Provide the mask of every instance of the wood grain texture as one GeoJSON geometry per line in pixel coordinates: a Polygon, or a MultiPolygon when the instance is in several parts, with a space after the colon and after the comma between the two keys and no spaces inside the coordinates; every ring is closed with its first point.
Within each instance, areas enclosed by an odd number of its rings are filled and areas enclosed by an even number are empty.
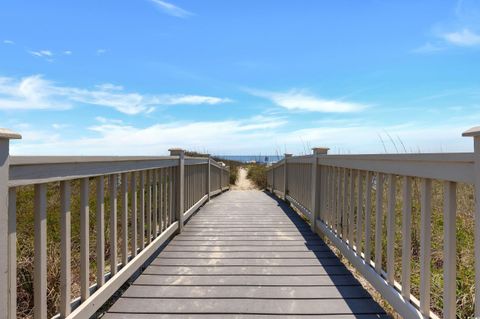
{"type": "Polygon", "coordinates": [[[383,310],[370,296],[342,263],[304,221],[285,204],[259,191],[231,191],[209,200],[186,224],[183,232],[175,237],[159,254],[116,302],[111,307],[106,315],[109,319],[145,317],[158,318],[260,318],[264,316],[286,318],[307,317],[361,318],[386,317],[383,310]]]}

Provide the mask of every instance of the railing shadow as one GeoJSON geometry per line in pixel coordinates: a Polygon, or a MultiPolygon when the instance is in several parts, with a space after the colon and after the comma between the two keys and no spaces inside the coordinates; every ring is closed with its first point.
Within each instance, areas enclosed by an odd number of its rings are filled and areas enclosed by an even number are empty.
{"type": "MultiPolygon", "coordinates": [[[[282,210],[305,240],[305,245],[317,258],[320,266],[325,270],[325,276],[328,276],[345,302],[354,314],[359,307],[359,299],[371,299],[377,307],[372,307],[371,313],[363,313],[355,317],[361,318],[364,315],[374,315],[378,314],[378,309],[383,309],[373,299],[370,293],[364,287],[361,296],[352,296],[351,291],[353,287],[362,287],[360,283],[340,259],[320,237],[312,231],[310,226],[304,217],[298,213],[287,203],[268,191],[263,192],[277,203],[278,207],[282,210]]],[[[386,313],[377,317],[379,318],[391,318],[386,313]]]]}

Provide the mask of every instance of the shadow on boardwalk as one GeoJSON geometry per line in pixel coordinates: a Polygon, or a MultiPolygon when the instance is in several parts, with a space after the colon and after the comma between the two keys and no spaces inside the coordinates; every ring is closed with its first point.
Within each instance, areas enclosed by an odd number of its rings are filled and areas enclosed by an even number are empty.
{"type": "Polygon", "coordinates": [[[105,319],[132,318],[328,318],[386,318],[384,311],[370,296],[322,240],[310,230],[310,226],[285,203],[265,193],[258,191],[230,191],[212,200],[190,219],[181,235],[176,236],[109,310],[105,319]]]}

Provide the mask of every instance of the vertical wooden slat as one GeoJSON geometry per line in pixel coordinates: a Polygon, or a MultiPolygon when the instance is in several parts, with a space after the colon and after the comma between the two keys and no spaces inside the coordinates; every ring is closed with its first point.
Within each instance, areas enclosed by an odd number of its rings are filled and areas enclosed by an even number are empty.
{"type": "Polygon", "coordinates": [[[368,170],[366,173],[365,180],[366,185],[365,190],[365,241],[364,254],[366,263],[370,266],[371,256],[371,212],[372,208],[371,204],[372,186],[372,178],[371,174],[368,170]]]}
{"type": "Polygon", "coordinates": [[[47,193],[47,184],[35,184],[34,225],[34,250],[34,319],[47,319],[47,203],[46,199],[47,193]]]}
{"type": "Polygon", "coordinates": [[[342,215],[341,230],[342,238],[345,243],[347,243],[348,229],[348,190],[349,170],[345,168],[344,170],[343,168],[343,183],[342,206],[342,215]]]}
{"type": "Polygon", "coordinates": [[[383,175],[380,173],[376,173],[376,212],[375,235],[375,269],[377,273],[381,274],[382,264],[382,237],[383,215],[383,175]]]}
{"type": "Polygon", "coordinates": [[[354,222],[355,206],[355,170],[350,170],[350,187],[349,194],[350,198],[349,205],[348,231],[349,237],[349,244],[352,249],[354,248],[354,232],[355,226],[354,222]]]}
{"type": "Polygon", "coordinates": [[[338,187],[338,168],[334,167],[332,167],[332,196],[331,223],[333,232],[337,232],[337,207],[338,187]]]}
{"type": "Polygon", "coordinates": [[[122,249],[121,247],[122,255],[122,263],[124,268],[128,261],[128,182],[127,173],[122,173],[121,178],[121,183],[122,209],[121,226],[122,224],[122,249]]]}
{"type": "Polygon", "coordinates": [[[96,182],[96,235],[97,239],[96,244],[96,263],[97,267],[96,272],[97,286],[102,287],[105,282],[104,272],[105,270],[105,215],[104,192],[104,176],[98,176],[96,182]]]}
{"type": "Polygon", "coordinates": [[[131,175],[131,211],[132,209],[131,218],[131,243],[132,255],[134,258],[137,254],[138,245],[137,244],[137,209],[137,183],[136,172],[132,172],[131,175]]]}
{"type": "Polygon", "coordinates": [[[173,223],[173,216],[174,218],[173,211],[173,201],[174,203],[173,196],[173,167],[170,167],[168,174],[168,198],[170,199],[169,204],[169,212],[170,224],[173,223]]]}
{"type": "Polygon", "coordinates": [[[329,221],[330,227],[333,231],[334,227],[335,221],[334,215],[335,217],[335,197],[336,193],[335,188],[335,183],[336,179],[335,174],[335,168],[331,166],[330,167],[330,172],[329,177],[330,175],[329,188],[329,194],[330,192],[329,199],[329,221]]]}
{"type": "Polygon", "coordinates": [[[336,209],[336,226],[337,236],[341,237],[341,222],[342,202],[342,170],[341,168],[337,168],[337,183],[336,188],[337,186],[337,191],[336,202],[337,200],[336,209]]]}
{"type": "Polygon", "coordinates": [[[387,225],[387,281],[390,285],[394,285],[394,254],[395,232],[395,217],[396,185],[396,177],[392,174],[388,174],[388,192],[387,225]]]}
{"type": "Polygon", "coordinates": [[[16,188],[14,187],[9,188],[8,209],[8,284],[8,319],[16,319],[17,299],[17,241],[16,218],[16,188]]]}
{"type": "Polygon", "coordinates": [[[157,238],[157,221],[158,213],[157,215],[158,203],[158,196],[157,179],[158,181],[157,174],[157,170],[153,170],[152,172],[153,176],[152,175],[153,183],[152,188],[153,203],[152,226],[153,238],[157,238]]]}
{"type": "Polygon", "coordinates": [[[420,311],[424,316],[428,317],[430,313],[430,288],[431,272],[430,268],[431,256],[431,213],[432,209],[431,204],[431,194],[432,190],[431,185],[432,184],[430,179],[422,179],[421,190],[421,218],[420,241],[420,311]]]}
{"type": "Polygon", "coordinates": [[[363,226],[362,221],[363,223],[363,172],[359,170],[357,176],[358,180],[358,187],[357,196],[358,194],[357,203],[357,221],[356,219],[357,224],[356,243],[356,250],[359,256],[362,250],[362,242],[363,226]]]}
{"type": "Polygon", "coordinates": [[[147,171],[147,177],[146,196],[147,196],[146,200],[147,202],[146,213],[147,243],[150,244],[152,240],[152,180],[151,171],[147,171]]]}
{"type": "Polygon", "coordinates": [[[61,241],[60,258],[61,262],[60,289],[60,314],[62,318],[66,318],[71,313],[71,234],[71,223],[70,200],[71,189],[69,181],[62,181],[60,184],[60,206],[61,241]]]}
{"type": "Polygon", "coordinates": [[[406,300],[410,300],[410,296],[411,256],[411,200],[411,177],[405,176],[403,179],[403,193],[402,226],[402,295],[406,300]]]}
{"type": "Polygon", "coordinates": [[[89,297],[89,178],[82,178],[80,181],[80,271],[81,293],[81,300],[84,301],[89,297]]]}
{"type": "Polygon", "coordinates": [[[456,317],[456,183],[447,181],[444,184],[444,235],[444,260],[443,264],[444,274],[444,290],[443,317],[447,319],[454,318],[456,317]]]}
{"type": "Polygon", "coordinates": [[[110,261],[111,273],[113,277],[117,272],[117,263],[118,265],[117,258],[117,193],[116,195],[117,187],[117,175],[109,175],[109,184],[110,206],[110,261]]]}
{"type": "Polygon", "coordinates": [[[143,250],[145,246],[145,171],[141,171],[140,174],[140,217],[139,228],[140,226],[139,233],[139,242],[140,250],[143,250]]]}
{"type": "Polygon", "coordinates": [[[160,169],[160,232],[164,232],[163,231],[166,227],[166,223],[164,211],[165,209],[165,184],[164,186],[165,180],[165,171],[164,169],[160,169]]]}

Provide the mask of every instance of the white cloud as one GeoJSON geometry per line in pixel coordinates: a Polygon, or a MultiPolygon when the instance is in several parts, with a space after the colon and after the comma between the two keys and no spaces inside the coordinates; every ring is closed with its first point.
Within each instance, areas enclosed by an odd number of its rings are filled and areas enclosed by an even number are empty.
{"type": "MultiPolygon", "coordinates": [[[[51,136],[43,140],[36,139],[34,129],[30,129],[21,141],[12,144],[12,154],[87,155],[159,155],[166,154],[168,149],[172,147],[180,147],[192,150],[207,150],[213,153],[236,152],[246,153],[254,147],[266,149],[270,148],[275,135],[275,129],[285,125],[286,121],[281,118],[271,118],[258,116],[252,118],[237,120],[191,122],[177,122],[161,123],[144,127],[138,127],[118,121],[100,117],[96,119],[99,123],[88,128],[89,135],[94,134],[94,137],[79,137],[71,140],[57,134],[50,134],[44,130],[39,130],[37,136],[51,136]]],[[[86,135],[87,131],[82,133],[78,136],[86,135]]]]}
{"type": "Polygon", "coordinates": [[[42,57],[52,57],[53,55],[53,53],[51,51],[47,50],[41,50],[37,51],[29,51],[29,53],[35,56],[42,57]]]}
{"type": "Polygon", "coordinates": [[[71,55],[73,52],[69,50],[66,50],[62,52],[64,53],[62,54],[67,55],[71,55]]]}
{"type": "Polygon", "coordinates": [[[374,122],[356,122],[350,124],[324,123],[320,126],[300,129],[291,129],[291,125],[283,118],[261,116],[235,120],[160,123],[144,127],[129,124],[113,119],[97,118],[98,124],[92,125],[85,131],[80,131],[71,139],[55,131],[37,130],[31,126],[26,126],[22,129],[15,127],[23,136],[23,140],[12,142],[12,154],[17,155],[155,155],[167,154],[168,147],[180,147],[192,150],[205,150],[214,154],[281,154],[285,151],[300,154],[311,153],[309,146],[323,146],[332,148],[330,154],[347,153],[359,154],[366,153],[384,153],[384,144],[388,153],[404,152],[402,142],[409,152],[471,151],[473,143],[470,138],[461,137],[462,131],[474,125],[474,120],[468,121],[464,119],[440,123],[412,122],[380,126],[374,122]]]}
{"type": "Polygon", "coordinates": [[[441,37],[447,42],[453,45],[468,47],[480,45],[480,35],[475,33],[470,30],[466,28],[460,31],[452,32],[442,34],[441,37]]]}
{"type": "Polygon", "coordinates": [[[435,53],[441,51],[443,51],[445,48],[436,44],[433,44],[429,42],[428,42],[423,45],[411,51],[414,53],[419,53],[424,54],[435,53]]]}
{"type": "Polygon", "coordinates": [[[192,15],[192,13],[172,4],[165,1],[157,0],[151,0],[154,4],[164,12],[169,15],[180,18],[186,18],[192,15]]]}
{"type": "Polygon", "coordinates": [[[105,49],[97,49],[96,53],[98,54],[96,55],[102,55],[106,53],[108,51],[105,49]]]}
{"type": "Polygon", "coordinates": [[[52,123],[52,127],[57,130],[58,130],[69,127],[69,125],[67,124],[58,123],[54,123],[53,125],[52,123]]]}
{"type": "Polygon", "coordinates": [[[291,90],[287,92],[273,92],[257,90],[246,90],[253,95],[265,98],[270,100],[277,105],[289,110],[294,110],[315,112],[338,113],[356,112],[365,109],[367,105],[339,100],[326,99],[314,96],[302,90],[291,90]]]}
{"type": "Polygon", "coordinates": [[[209,96],[193,95],[182,94],[178,95],[165,94],[151,95],[124,92],[123,87],[110,84],[103,84],[93,89],[87,89],[63,86],[58,85],[45,79],[39,75],[34,75],[20,79],[16,79],[5,77],[0,77],[0,109],[68,109],[79,103],[110,107],[122,113],[133,115],[133,114],[146,113],[153,111],[156,106],[163,105],[175,105],[184,104],[192,105],[209,104],[209,105],[229,102],[229,99],[209,96]]]}
{"type": "Polygon", "coordinates": [[[10,40],[3,40],[3,43],[6,44],[10,45],[14,44],[14,42],[10,40]]]}

